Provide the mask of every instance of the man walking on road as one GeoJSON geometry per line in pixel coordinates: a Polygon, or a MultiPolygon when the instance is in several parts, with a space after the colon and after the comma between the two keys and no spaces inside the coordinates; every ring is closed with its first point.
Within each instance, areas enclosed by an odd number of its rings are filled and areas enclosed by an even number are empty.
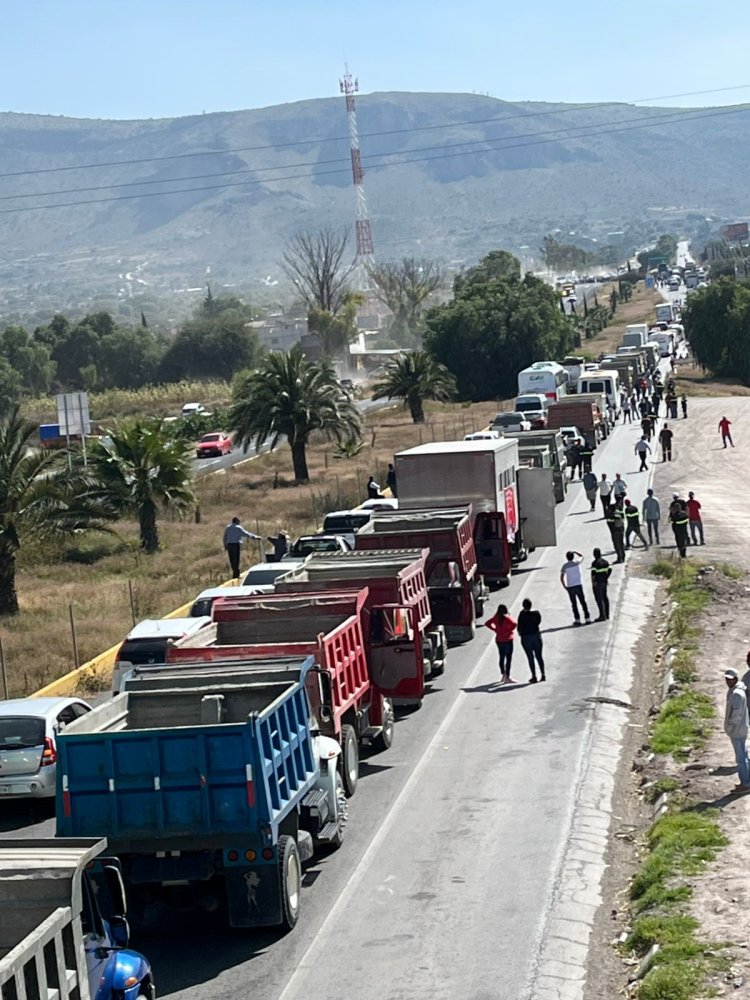
{"type": "Polygon", "coordinates": [[[615,503],[624,499],[627,493],[627,485],[621,478],[621,474],[617,472],[612,485],[612,492],[615,503]]]}
{"type": "Polygon", "coordinates": [[[659,440],[662,450],[662,459],[664,462],[672,460],[672,443],[673,433],[666,422],[659,434],[659,440]]]}
{"type": "Polygon", "coordinates": [[[647,455],[651,453],[651,449],[644,435],[640,439],[636,444],[634,449],[635,453],[640,459],[640,466],[639,471],[648,471],[647,455]]]}
{"type": "Polygon", "coordinates": [[[578,552],[569,550],[566,554],[566,561],[563,565],[560,572],[560,582],[568,594],[574,617],[574,625],[581,625],[578,606],[579,602],[585,618],[586,624],[590,623],[590,616],[583,590],[580,565],[584,557],[578,552]]]}
{"type": "Polygon", "coordinates": [[[647,495],[643,502],[642,509],[643,517],[647,527],[649,544],[653,544],[655,538],[656,544],[660,544],[659,532],[660,510],[660,504],[658,499],[654,495],[654,490],[650,487],[647,491],[647,495]]]}
{"type": "Polygon", "coordinates": [[[616,556],[616,562],[622,564],[625,560],[624,533],[625,523],[625,519],[624,510],[621,504],[614,504],[609,509],[607,516],[607,520],[616,556]]]}
{"type": "Polygon", "coordinates": [[[239,517],[235,516],[230,523],[225,527],[223,535],[223,545],[227,553],[233,578],[238,578],[240,574],[240,548],[246,538],[258,540],[260,536],[248,531],[241,526],[239,517]]]}
{"type": "Polygon", "coordinates": [[[608,585],[611,569],[609,562],[603,558],[599,548],[594,548],[593,553],[594,558],[591,567],[591,579],[594,596],[600,616],[594,621],[601,622],[609,619],[610,609],[608,595],[608,585]]]}
{"type": "Polygon", "coordinates": [[[727,448],[727,440],[732,448],[734,446],[730,430],[732,422],[725,416],[723,416],[718,425],[719,430],[722,436],[723,448],[727,448]]]}
{"type": "Polygon", "coordinates": [[[632,423],[631,407],[630,400],[627,394],[623,393],[621,405],[623,416],[623,425],[625,422],[632,423]]]}
{"type": "Polygon", "coordinates": [[[630,535],[637,535],[643,543],[644,550],[648,548],[648,543],[644,537],[641,528],[641,516],[635,504],[626,497],[624,502],[625,514],[625,548],[630,549],[630,535]]]}
{"type": "Polygon", "coordinates": [[[688,514],[690,534],[693,546],[698,545],[697,537],[699,534],[700,540],[700,545],[705,545],[703,525],[701,514],[701,506],[700,501],[696,500],[693,492],[689,492],[686,505],[688,514]]]}
{"type": "Polygon", "coordinates": [[[591,470],[593,458],[594,450],[585,440],[579,444],[579,452],[584,473],[591,470]]]}
{"type": "Polygon", "coordinates": [[[596,477],[592,470],[588,470],[583,476],[583,487],[590,505],[590,510],[595,511],[595,504],[598,491],[598,485],[596,477]]]}
{"type": "Polygon", "coordinates": [[[602,473],[601,478],[598,484],[598,488],[602,506],[603,512],[605,519],[608,517],[610,505],[611,505],[612,484],[607,478],[606,474],[602,473]]]}
{"type": "Polygon", "coordinates": [[[543,656],[543,642],[540,629],[541,619],[540,611],[532,610],[532,601],[527,598],[522,601],[522,610],[519,614],[518,621],[518,634],[529,664],[530,672],[530,683],[537,683],[536,668],[538,662],[540,673],[539,680],[546,681],[545,666],[543,656]]]}
{"type": "Polygon", "coordinates": [[[732,744],[737,765],[739,783],[731,789],[731,795],[750,791],[750,764],[747,751],[747,739],[749,719],[746,687],[739,678],[738,670],[730,669],[725,670],[724,675],[727,688],[724,729],[732,744]]]}
{"type": "Polygon", "coordinates": [[[688,515],[685,502],[680,499],[678,494],[675,493],[669,510],[669,519],[671,523],[676,546],[682,559],[686,556],[686,548],[688,544],[688,515]]]}
{"type": "Polygon", "coordinates": [[[650,442],[654,427],[652,418],[650,415],[646,414],[641,421],[642,434],[645,439],[650,442]]]}
{"type": "Polygon", "coordinates": [[[582,477],[582,467],[583,463],[581,453],[581,443],[580,439],[576,438],[569,449],[568,454],[568,459],[571,469],[571,474],[570,481],[574,481],[577,471],[580,479],[582,477]]]}

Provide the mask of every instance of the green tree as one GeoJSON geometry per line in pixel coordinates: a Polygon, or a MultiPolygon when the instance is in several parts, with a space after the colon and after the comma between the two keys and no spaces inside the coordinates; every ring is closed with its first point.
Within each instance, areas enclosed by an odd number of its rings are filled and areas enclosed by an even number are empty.
{"type": "Polygon", "coordinates": [[[51,359],[49,349],[44,345],[36,342],[23,327],[17,325],[7,326],[0,336],[0,357],[4,358],[19,377],[23,390],[31,394],[40,394],[48,392],[55,373],[55,364],[51,359]]]}
{"type": "Polygon", "coordinates": [[[390,309],[394,318],[390,335],[397,337],[407,335],[414,343],[421,331],[421,320],[426,300],[444,283],[443,271],[436,262],[412,257],[373,265],[367,270],[375,288],[375,296],[390,309]]]}
{"type": "Polygon", "coordinates": [[[723,277],[689,296],[683,315],[686,333],[696,360],[704,370],[708,370],[717,375],[738,378],[745,384],[750,384],[750,283],[723,277]]]}
{"type": "Polygon", "coordinates": [[[506,398],[516,393],[516,373],[536,361],[561,358],[575,345],[576,335],[573,323],[562,311],[559,297],[549,285],[530,274],[521,277],[519,260],[504,252],[495,252],[454,281],[454,300],[430,310],[426,315],[425,347],[428,352],[455,376],[459,398],[475,400],[506,398]]]}
{"type": "Polygon", "coordinates": [[[0,615],[16,615],[19,610],[16,582],[16,558],[26,535],[36,539],[80,532],[86,529],[106,529],[107,522],[113,519],[114,513],[87,489],[85,482],[67,470],[64,453],[39,451],[33,447],[37,442],[37,426],[22,419],[16,406],[0,423],[0,615]]]}
{"type": "Polygon", "coordinates": [[[236,377],[229,417],[230,425],[236,440],[246,450],[253,442],[258,449],[270,438],[272,449],[285,437],[291,449],[295,480],[309,481],[306,451],[311,435],[317,432],[327,439],[342,444],[359,438],[361,431],[359,414],[350,396],[341,386],[329,361],[308,362],[298,344],[288,352],[274,352],[264,358],[259,368],[236,377]]]}
{"type": "Polygon", "coordinates": [[[405,407],[408,407],[414,423],[424,423],[424,400],[448,401],[455,397],[456,386],[454,378],[445,367],[423,350],[403,354],[388,364],[383,378],[373,386],[373,399],[385,398],[402,400],[405,407]]]}
{"type": "Polygon", "coordinates": [[[309,332],[318,336],[323,354],[332,358],[341,353],[355,337],[357,332],[356,319],[357,310],[364,298],[358,293],[350,293],[346,302],[335,315],[328,311],[315,308],[309,309],[307,319],[309,332]]]}
{"type": "Polygon", "coordinates": [[[91,494],[119,516],[134,516],[139,522],[140,545],[145,553],[152,554],[159,549],[157,518],[158,510],[182,512],[196,503],[191,483],[190,451],[187,444],[176,439],[162,420],[135,419],[118,423],[91,449],[89,457],[89,474],[92,481],[91,494]]]}
{"type": "Polygon", "coordinates": [[[219,297],[211,299],[210,306],[205,299],[193,318],[184,324],[161,359],[158,369],[158,379],[171,382],[187,378],[213,378],[229,380],[238,372],[252,366],[257,362],[260,351],[257,334],[250,325],[253,314],[252,309],[233,298],[226,300],[219,297]]]}

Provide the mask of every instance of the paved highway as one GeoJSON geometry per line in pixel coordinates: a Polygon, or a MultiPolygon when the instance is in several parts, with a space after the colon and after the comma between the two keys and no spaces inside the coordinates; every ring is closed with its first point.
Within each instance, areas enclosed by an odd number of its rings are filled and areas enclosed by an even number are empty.
{"type": "MultiPolygon", "coordinates": [[[[491,611],[501,599],[516,614],[525,595],[542,611],[548,681],[527,686],[528,670],[519,644],[513,662],[514,685],[499,688],[496,655],[489,630],[481,630],[471,643],[451,650],[447,668],[419,711],[399,718],[392,750],[363,760],[361,782],[351,803],[344,847],[306,871],[300,922],[292,934],[227,932],[218,919],[194,913],[154,913],[134,943],[152,959],[160,997],[216,998],[263,995],[264,1000],[487,1000],[501,996],[514,1000],[535,997],[536,961],[546,919],[557,898],[561,859],[568,840],[593,717],[588,699],[596,696],[616,620],[576,628],[559,581],[560,566],[569,547],[585,553],[588,566],[594,544],[611,553],[609,535],[599,509],[592,514],[578,482],[558,510],[558,546],[533,553],[507,589],[492,597],[491,611]]],[[[638,472],[633,450],[639,426],[618,427],[596,453],[595,473],[622,474],[639,505],[652,476],[638,472]]],[[[53,831],[51,821],[30,825],[28,807],[16,807],[0,820],[3,837],[53,831]]],[[[621,598],[626,567],[615,566],[610,590],[614,609],[621,598]]],[[[596,611],[586,577],[585,588],[594,618],[596,611]]]]}

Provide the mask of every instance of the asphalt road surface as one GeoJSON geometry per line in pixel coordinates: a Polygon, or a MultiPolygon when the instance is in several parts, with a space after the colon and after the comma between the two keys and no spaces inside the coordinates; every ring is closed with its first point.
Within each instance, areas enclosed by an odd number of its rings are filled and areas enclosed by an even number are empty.
{"type": "MultiPolygon", "coordinates": [[[[533,998],[536,959],[547,913],[555,901],[561,860],[566,844],[592,715],[586,700],[596,694],[612,621],[576,628],[558,576],[567,548],[585,553],[587,567],[595,544],[611,555],[609,535],[599,509],[592,513],[577,481],[558,510],[558,546],[534,552],[506,590],[492,596],[491,612],[500,599],[517,614],[522,597],[529,596],[542,614],[548,682],[530,686],[524,654],[517,643],[512,672],[517,683],[501,689],[492,634],[481,628],[473,642],[451,650],[445,674],[434,684],[420,711],[400,716],[391,751],[364,759],[342,849],[310,866],[305,876],[300,922],[292,934],[228,931],[217,919],[198,913],[156,913],[134,942],[153,963],[160,997],[200,999],[262,995],[265,1000],[479,1000],[533,998]]],[[[639,472],[634,450],[640,426],[618,427],[596,453],[594,472],[621,473],[639,506],[652,475],[639,472]]],[[[33,822],[27,805],[2,809],[1,836],[53,834],[52,821],[33,822]]],[[[610,594],[617,602],[626,567],[614,566],[610,594]]],[[[586,571],[584,583],[592,618],[597,616],[586,571]]]]}

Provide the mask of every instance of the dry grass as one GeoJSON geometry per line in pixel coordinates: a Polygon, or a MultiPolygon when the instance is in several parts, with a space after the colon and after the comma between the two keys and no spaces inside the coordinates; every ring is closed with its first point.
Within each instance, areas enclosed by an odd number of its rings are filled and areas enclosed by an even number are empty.
{"type": "MultiPolygon", "coordinates": [[[[626,325],[642,322],[655,322],[655,305],[663,300],[661,295],[655,290],[646,290],[640,282],[634,289],[630,302],[619,303],[613,322],[598,334],[583,343],[581,351],[597,359],[600,354],[613,354],[622,343],[626,325]]],[[[606,285],[596,294],[600,304],[605,304],[615,286],[606,285]]]]}
{"type": "Polygon", "coordinates": [[[750,395],[750,387],[736,382],[730,379],[709,375],[691,361],[677,361],[676,375],[679,381],[679,390],[690,396],[700,397],[745,396],[750,395]]]}
{"type": "MultiPolygon", "coordinates": [[[[119,537],[91,536],[66,546],[30,545],[20,551],[18,585],[22,614],[15,620],[3,620],[0,629],[12,693],[22,697],[74,667],[69,606],[74,612],[81,663],[119,641],[132,625],[128,581],[132,583],[137,619],[161,616],[187,601],[201,590],[228,578],[228,566],[221,544],[222,528],[237,513],[247,528],[265,537],[284,527],[293,535],[316,529],[328,510],[352,505],[364,498],[368,474],[383,483],[388,462],[396,451],[430,440],[454,439],[487,425],[496,411],[496,402],[468,406],[428,405],[428,421],[417,428],[399,406],[379,412],[368,417],[362,453],[352,459],[336,459],[333,447],[318,444],[309,454],[311,481],[307,486],[292,486],[291,458],[287,446],[235,467],[227,473],[207,476],[196,483],[202,521],[164,519],[159,523],[163,549],[150,559],[139,553],[135,523],[121,522],[119,537]]],[[[258,549],[245,549],[245,563],[258,561],[258,549]]]]}

